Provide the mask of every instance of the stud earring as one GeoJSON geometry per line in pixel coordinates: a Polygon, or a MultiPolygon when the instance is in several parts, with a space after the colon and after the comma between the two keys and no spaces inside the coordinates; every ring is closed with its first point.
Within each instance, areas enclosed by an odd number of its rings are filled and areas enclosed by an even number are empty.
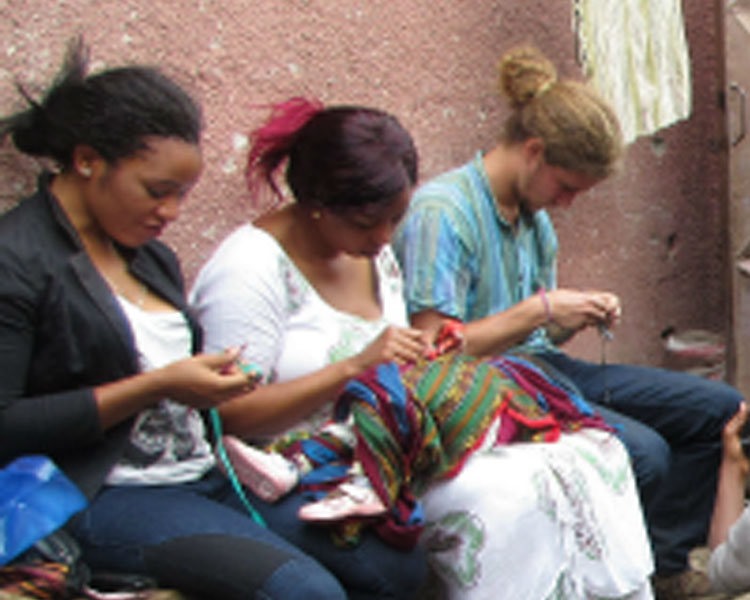
{"type": "Polygon", "coordinates": [[[315,210],[317,211],[312,211],[311,216],[312,218],[316,220],[320,219],[321,215],[320,211],[315,210]]]}
{"type": "Polygon", "coordinates": [[[79,168],[79,172],[82,176],[86,177],[90,177],[92,173],[91,168],[88,166],[82,166],[79,168]]]}

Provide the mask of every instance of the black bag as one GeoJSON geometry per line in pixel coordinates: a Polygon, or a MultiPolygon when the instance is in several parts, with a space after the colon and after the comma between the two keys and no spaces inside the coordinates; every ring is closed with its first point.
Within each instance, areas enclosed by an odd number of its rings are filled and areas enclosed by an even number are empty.
{"type": "Polygon", "coordinates": [[[81,559],[81,551],[76,541],[64,529],[59,529],[38,541],[30,548],[7,565],[0,567],[0,593],[23,598],[66,600],[84,595],[84,590],[90,579],[90,571],[81,559]]]}

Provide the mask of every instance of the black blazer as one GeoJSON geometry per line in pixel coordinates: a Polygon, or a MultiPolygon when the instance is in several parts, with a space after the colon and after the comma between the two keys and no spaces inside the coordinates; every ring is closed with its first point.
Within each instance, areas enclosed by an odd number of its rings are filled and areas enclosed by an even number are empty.
{"type": "MultiPolygon", "coordinates": [[[[139,369],[130,326],[110,288],[89,259],[77,234],[49,189],[50,174],[40,176],[37,192],[0,217],[0,466],[19,455],[35,453],[48,455],[89,498],[93,497],[120,453],[132,423],[128,421],[107,431],[101,429],[92,387],[136,374],[139,369]]],[[[201,332],[186,304],[182,277],[175,254],[159,241],[151,241],[136,249],[122,249],[132,273],[153,291],[185,313],[193,334],[193,351],[197,353],[201,344],[201,332]]]]}

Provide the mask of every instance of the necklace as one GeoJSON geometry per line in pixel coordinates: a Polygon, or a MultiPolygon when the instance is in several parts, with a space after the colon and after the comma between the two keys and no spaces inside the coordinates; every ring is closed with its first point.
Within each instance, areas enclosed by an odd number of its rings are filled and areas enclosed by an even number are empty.
{"type": "Polygon", "coordinates": [[[130,276],[137,284],[138,288],[135,293],[131,292],[127,294],[122,289],[104,270],[100,269],[100,272],[114,293],[140,309],[144,308],[145,302],[148,292],[147,286],[140,280],[130,275],[128,263],[118,250],[112,240],[108,238],[107,242],[110,253],[119,265],[118,271],[122,272],[126,277],[130,276]]]}
{"type": "Polygon", "coordinates": [[[142,281],[138,280],[138,291],[136,295],[129,297],[108,277],[105,275],[104,277],[110,287],[116,295],[126,300],[140,309],[144,309],[145,302],[148,292],[147,286],[142,281]]]}
{"type": "Polygon", "coordinates": [[[81,236],[90,259],[98,273],[104,280],[114,295],[127,301],[138,308],[143,310],[148,294],[148,289],[145,283],[130,273],[128,262],[115,245],[112,239],[108,238],[101,240],[99,236],[92,235],[88,236],[81,236]],[[117,284],[113,276],[121,281],[121,285],[117,284]],[[132,282],[126,279],[131,278],[132,282]]]}

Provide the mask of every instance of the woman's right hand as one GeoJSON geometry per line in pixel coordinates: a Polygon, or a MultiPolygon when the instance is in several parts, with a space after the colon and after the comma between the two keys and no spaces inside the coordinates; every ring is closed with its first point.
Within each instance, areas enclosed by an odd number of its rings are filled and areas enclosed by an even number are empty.
{"type": "Polygon", "coordinates": [[[372,366],[386,362],[394,361],[398,364],[405,364],[416,361],[426,353],[430,347],[428,335],[419,329],[389,326],[359,354],[352,357],[352,361],[355,363],[359,372],[364,371],[372,366]]]}
{"type": "Polygon", "coordinates": [[[236,396],[249,392],[254,387],[255,382],[234,365],[239,355],[239,350],[228,350],[224,353],[212,354],[199,354],[170,364],[154,372],[162,381],[165,396],[175,401],[197,409],[208,409],[236,396]]]}

